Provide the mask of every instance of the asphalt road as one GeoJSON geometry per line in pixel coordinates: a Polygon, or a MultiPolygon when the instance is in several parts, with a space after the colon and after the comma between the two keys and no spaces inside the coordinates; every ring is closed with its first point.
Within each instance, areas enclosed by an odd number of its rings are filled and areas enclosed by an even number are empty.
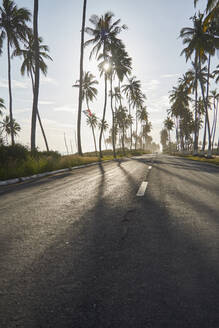
{"type": "Polygon", "coordinates": [[[69,173],[46,178],[37,181],[0,188],[0,328],[45,328],[130,328],[219,328],[219,168],[210,165],[172,157],[159,155],[142,157],[79,169],[69,173]],[[148,182],[145,194],[141,197],[135,196],[143,180],[148,182]]]}

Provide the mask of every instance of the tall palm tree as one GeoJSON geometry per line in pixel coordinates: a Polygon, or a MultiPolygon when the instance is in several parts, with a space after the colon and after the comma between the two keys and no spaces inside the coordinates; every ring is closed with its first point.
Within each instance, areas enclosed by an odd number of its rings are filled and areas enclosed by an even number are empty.
{"type": "Polygon", "coordinates": [[[174,124],[173,120],[169,117],[168,116],[164,122],[164,126],[168,132],[169,140],[169,145],[171,142],[170,133],[174,126],[174,124]]]}
{"type": "Polygon", "coordinates": [[[120,106],[119,107],[116,113],[116,119],[118,123],[120,130],[121,128],[122,134],[122,144],[123,154],[125,154],[125,146],[124,142],[125,138],[125,132],[129,125],[130,119],[129,117],[128,119],[128,109],[127,111],[126,107],[120,106]]]}
{"type": "MultiPolygon", "coordinates": [[[[101,16],[94,15],[93,14],[89,20],[93,27],[93,28],[89,27],[85,28],[87,33],[93,37],[85,42],[85,46],[93,45],[90,55],[90,59],[95,53],[96,58],[100,51],[102,51],[104,61],[107,62],[107,55],[111,53],[112,49],[120,47],[124,44],[122,42],[117,36],[122,30],[126,29],[126,25],[119,26],[120,22],[120,18],[113,23],[113,19],[114,15],[110,12],[108,12],[101,16]]],[[[107,104],[107,70],[105,70],[104,77],[104,83],[105,87],[104,94],[104,103],[102,121],[103,123],[105,119],[106,108],[107,104]]],[[[99,144],[100,158],[102,157],[101,146],[103,130],[103,126],[100,131],[99,144]]]]}
{"type": "MultiPolygon", "coordinates": [[[[201,86],[202,94],[206,99],[204,100],[206,115],[206,125],[210,124],[209,123],[208,114],[208,98],[209,88],[210,70],[211,56],[215,54],[215,49],[219,47],[219,40],[215,34],[215,29],[217,25],[213,24],[213,23],[206,28],[203,21],[204,19],[204,15],[199,13],[198,18],[196,15],[192,18],[193,20],[193,28],[183,28],[180,33],[180,35],[183,39],[183,43],[188,46],[181,52],[186,54],[186,60],[188,60],[194,52],[194,66],[196,86],[195,101],[195,125],[194,148],[194,152],[197,153],[198,147],[197,131],[198,127],[197,122],[197,118],[198,114],[197,109],[197,100],[198,102],[197,93],[197,87],[198,71],[201,72],[201,65],[207,58],[208,53],[208,77],[206,81],[207,88],[205,96],[203,92],[204,88],[205,87],[201,86]]],[[[209,156],[210,156],[211,151],[210,147],[208,150],[209,156]]],[[[208,126],[208,133],[210,130],[210,126],[208,126]]],[[[211,144],[209,140],[209,148],[211,144]]],[[[199,80],[200,84],[202,82],[199,80]]],[[[210,139],[210,133],[209,136],[210,139]]]]}
{"type": "MultiPolygon", "coordinates": [[[[96,80],[94,75],[88,71],[83,73],[82,88],[82,103],[84,99],[86,101],[87,109],[88,111],[89,109],[89,103],[91,100],[91,102],[95,99],[98,92],[96,87],[94,86],[100,83],[96,80]]],[[[91,126],[94,140],[96,155],[97,153],[96,140],[94,130],[97,124],[97,118],[95,114],[93,114],[89,111],[92,114],[88,114],[87,117],[87,123],[90,127],[91,126]]],[[[79,87],[80,89],[80,80],[77,80],[73,87],[79,87]]]]}
{"type": "Polygon", "coordinates": [[[30,11],[25,8],[18,8],[16,4],[15,4],[13,0],[3,0],[2,6],[0,8],[0,49],[4,39],[6,38],[7,42],[8,71],[8,76],[9,98],[9,110],[11,129],[10,128],[12,146],[14,143],[13,114],[12,97],[11,74],[11,48],[19,48],[19,43],[24,41],[29,31],[27,24],[30,20],[31,15],[30,11]]]}
{"type": "MultiPolygon", "coordinates": [[[[110,91],[109,93],[111,102],[112,122],[112,135],[113,143],[112,141],[114,158],[116,158],[115,145],[115,123],[116,105],[117,99],[121,107],[122,105],[122,99],[120,87],[120,82],[122,82],[125,76],[126,76],[131,73],[131,69],[132,59],[129,57],[124,45],[122,43],[120,47],[112,47],[111,52],[111,54],[107,54],[107,56],[104,61],[99,64],[100,69],[105,63],[106,58],[109,64],[110,68],[108,71],[109,78],[110,82],[110,91]],[[113,80],[117,77],[119,82],[118,86],[114,88],[115,92],[113,94],[113,80]],[[113,109],[113,96],[115,99],[115,112],[113,109]]],[[[99,58],[103,58],[103,54],[99,56],[99,58]]]]}
{"type": "Polygon", "coordinates": [[[97,150],[96,139],[94,130],[96,127],[98,123],[98,119],[96,115],[93,112],[91,115],[87,115],[87,121],[86,119],[87,125],[91,127],[93,136],[95,149],[96,155],[97,157],[97,150]]]}
{"type": "Polygon", "coordinates": [[[38,0],[34,0],[34,9],[33,24],[33,28],[34,58],[35,65],[34,78],[34,82],[33,103],[32,112],[31,133],[31,151],[34,152],[36,148],[36,122],[38,107],[39,87],[40,66],[39,65],[39,46],[38,25],[38,13],[39,5],[38,0]]]}
{"type": "MultiPolygon", "coordinates": [[[[128,84],[123,85],[122,90],[123,88],[123,91],[126,95],[128,97],[129,109],[130,111],[131,106],[136,109],[135,115],[136,123],[136,127],[135,136],[136,134],[135,143],[135,150],[137,146],[137,140],[138,120],[138,113],[137,111],[143,107],[145,96],[142,92],[141,89],[141,84],[139,80],[137,80],[135,76],[132,77],[128,79],[128,84]]],[[[131,131],[131,149],[132,147],[132,129],[131,131]]]]}
{"type": "Polygon", "coordinates": [[[83,74],[83,70],[84,50],[84,36],[85,28],[86,14],[87,0],[84,0],[83,3],[82,25],[81,32],[81,39],[80,58],[80,69],[79,88],[79,98],[78,109],[77,128],[77,139],[78,153],[79,155],[83,155],[81,143],[81,119],[82,105],[83,99],[82,92],[83,74]]]}
{"type": "Polygon", "coordinates": [[[197,114],[198,116],[197,109],[198,94],[197,71],[201,65],[201,61],[206,59],[205,51],[209,46],[209,37],[203,30],[203,19],[204,15],[199,13],[198,19],[196,15],[192,17],[193,27],[187,27],[180,30],[180,35],[183,39],[183,44],[188,45],[183,50],[180,55],[185,54],[186,60],[190,59],[194,52],[194,64],[195,76],[194,80],[195,90],[195,123],[194,146],[194,154],[197,154],[198,150],[197,127],[197,114]]]}
{"type": "MultiPolygon", "coordinates": [[[[32,87],[33,93],[34,95],[34,86],[35,64],[34,42],[34,40],[33,33],[29,34],[28,35],[27,39],[24,43],[24,48],[22,49],[17,49],[13,52],[12,56],[22,56],[23,58],[23,62],[21,66],[21,75],[27,74],[27,75],[31,77],[32,87]]],[[[53,60],[52,59],[48,54],[49,50],[49,49],[47,45],[42,44],[43,40],[40,36],[38,39],[39,47],[39,69],[46,77],[47,73],[47,66],[44,60],[45,59],[53,60]]],[[[44,140],[46,147],[47,151],[49,151],[48,143],[44,129],[42,123],[39,112],[39,109],[37,109],[37,115],[44,140]]]]}

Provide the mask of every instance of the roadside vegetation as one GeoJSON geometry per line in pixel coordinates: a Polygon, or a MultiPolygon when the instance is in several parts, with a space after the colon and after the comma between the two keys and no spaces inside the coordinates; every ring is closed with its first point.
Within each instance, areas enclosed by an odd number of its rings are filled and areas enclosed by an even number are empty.
{"type": "MultiPolygon", "coordinates": [[[[219,47],[219,0],[207,0],[204,13],[198,12],[190,19],[192,26],[182,28],[179,35],[182,40],[185,47],[181,53],[190,64],[188,70],[178,80],[177,85],[173,86],[169,96],[170,103],[170,107],[167,111],[167,117],[164,122],[164,126],[160,134],[160,140],[163,148],[163,152],[197,156],[202,161],[207,160],[203,157],[212,158],[213,155],[219,154],[219,140],[216,139],[218,124],[219,93],[217,88],[217,84],[219,80],[219,65],[214,66],[213,57],[217,54],[219,47]],[[175,140],[171,139],[171,130],[175,130],[175,140]]],[[[198,0],[194,0],[195,8],[198,0]]],[[[217,159],[210,160],[217,162],[217,159]]]]}
{"type": "MultiPolygon", "coordinates": [[[[59,153],[55,151],[35,151],[34,155],[30,150],[25,147],[19,144],[15,144],[14,146],[8,146],[0,145],[0,180],[12,179],[13,178],[29,176],[40,173],[46,172],[88,164],[100,161],[99,155],[94,152],[85,153],[84,156],[80,156],[77,154],[63,156],[59,153]]],[[[142,154],[147,152],[139,149],[130,151],[126,148],[126,157],[143,155],[142,154]]],[[[103,151],[103,156],[101,161],[112,160],[113,158],[113,154],[112,150],[103,151]]],[[[117,151],[117,157],[120,158],[124,157],[123,151],[122,149],[117,151]]]]}
{"type": "Polygon", "coordinates": [[[193,160],[195,160],[196,161],[209,163],[219,165],[219,156],[212,157],[212,158],[197,156],[188,155],[184,155],[182,156],[188,159],[193,160]]]}

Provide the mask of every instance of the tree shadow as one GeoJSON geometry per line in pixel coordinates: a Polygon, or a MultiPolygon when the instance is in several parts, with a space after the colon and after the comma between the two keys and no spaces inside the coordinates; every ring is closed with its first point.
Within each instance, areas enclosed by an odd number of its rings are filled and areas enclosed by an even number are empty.
{"type": "MultiPolygon", "coordinates": [[[[16,324],[22,328],[37,327],[115,328],[144,327],[165,328],[196,328],[205,327],[218,328],[219,318],[218,308],[219,296],[216,287],[218,283],[218,263],[212,263],[206,255],[206,251],[201,240],[193,239],[181,224],[173,225],[172,220],[166,208],[149,195],[137,199],[133,196],[127,195],[132,200],[131,209],[124,206],[123,200],[114,204],[104,197],[106,182],[104,169],[100,163],[101,178],[99,182],[97,202],[78,221],[71,224],[61,235],[57,236],[56,241],[47,248],[42,256],[35,260],[31,267],[16,278],[23,286],[22,291],[18,292],[15,285],[9,288],[12,295],[19,293],[19,303],[11,307],[10,327],[16,324]],[[16,305],[21,310],[13,322],[13,311],[17,312],[16,305]]],[[[136,188],[136,179],[118,164],[133,190],[136,188]]]]}

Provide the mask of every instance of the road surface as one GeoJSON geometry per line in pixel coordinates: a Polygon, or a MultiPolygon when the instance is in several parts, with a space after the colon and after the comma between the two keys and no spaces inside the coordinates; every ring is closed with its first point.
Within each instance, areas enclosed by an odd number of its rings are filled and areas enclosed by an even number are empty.
{"type": "Polygon", "coordinates": [[[219,328],[219,168],[210,165],[162,155],[146,155],[137,158],[79,169],[68,173],[42,179],[37,181],[0,188],[0,328],[37,328],[41,327],[62,328],[165,328],[219,328]]]}

